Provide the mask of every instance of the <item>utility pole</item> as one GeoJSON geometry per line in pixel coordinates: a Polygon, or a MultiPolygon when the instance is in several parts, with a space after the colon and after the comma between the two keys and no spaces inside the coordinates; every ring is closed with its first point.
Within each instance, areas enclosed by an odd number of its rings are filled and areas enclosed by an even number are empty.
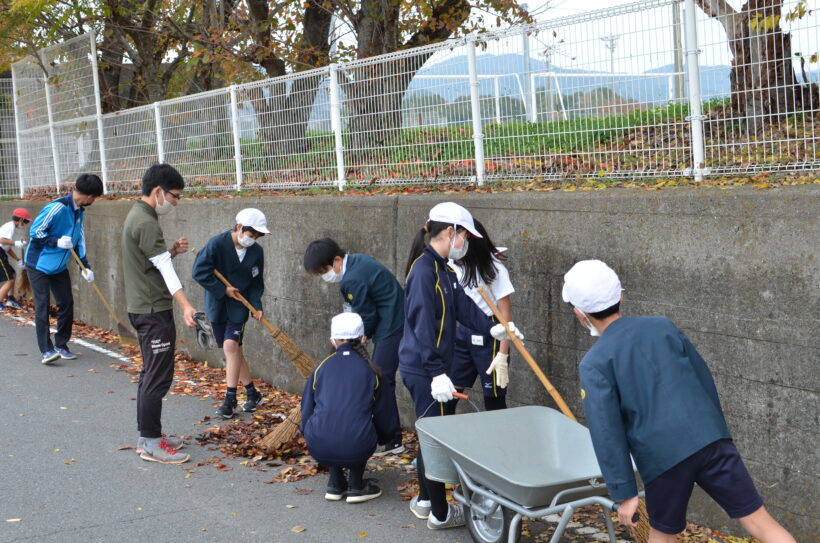
{"type": "Polygon", "coordinates": [[[673,38],[674,70],[675,74],[674,78],[675,100],[681,104],[684,100],[683,52],[681,7],[680,0],[671,5],[673,13],[673,38]]]}
{"type": "Polygon", "coordinates": [[[610,51],[610,61],[611,83],[611,88],[614,95],[617,96],[617,93],[615,89],[615,51],[620,35],[611,35],[600,38],[604,43],[606,48],[610,51]]]}

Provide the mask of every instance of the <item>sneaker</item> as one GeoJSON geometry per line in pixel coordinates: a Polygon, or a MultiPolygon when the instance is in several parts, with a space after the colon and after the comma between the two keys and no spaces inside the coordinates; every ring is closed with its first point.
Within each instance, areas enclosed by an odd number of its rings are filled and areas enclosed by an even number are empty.
{"type": "Polygon", "coordinates": [[[370,480],[367,478],[364,482],[364,488],[359,489],[349,488],[348,490],[346,499],[347,503],[360,503],[375,499],[382,495],[381,489],[370,480]]]}
{"type": "Polygon", "coordinates": [[[4,305],[6,307],[16,310],[21,310],[23,309],[21,305],[14,299],[10,296],[6,301],[4,305]]]}
{"type": "Polygon", "coordinates": [[[399,454],[405,451],[405,448],[400,440],[397,442],[389,442],[385,444],[379,445],[374,452],[372,456],[378,457],[381,456],[399,454]]]}
{"type": "Polygon", "coordinates": [[[329,501],[338,501],[342,500],[345,496],[347,492],[347,488],[340,488],[329,486],[328,485],[325,496],[325,499],[329,501]]]}
{"type": "Polygon", "coordinates": [[[432,513],[427,519],[427,527],[432,530],[446,529],[464,526],[466,523],[464,511],[464,506],[460,504],[448,504],[448,512],[447,519],[443,521],[438,521],[432,513]]]}
{"type": "Polygon", "coordinates": [[[139,456],[144,460],[166,464],[177,464],[186,462],[190,459],[190,455],[178,452],[169,444],[164,439],[160,438],[156,440],[149,439],[143,441],[143,449],[139,456]]]}
{"type": "Polygon", "coordinates": [[[47,365],[51,363],[60,358],[60,353],[54,348],[42,354],[42,363],[47,365]]]}
{"type": "Polygon", "coordinates": [[[253,393],[247,395],[247,398],[243,405],[243,412],[254,412],[257,410],[257,406],[261,404],[263,400],[263,398],[261,394],[258,390],[254,389],[253,393]]]}
{"type": "MultiPolygon", "coordinates": [[[[163,440],[175,450],[178,450],[185,446],[185,442],[181,439],[173,436],[167,436],[166,434],[162,434],[161,436],[163,440]]],[[[138,443],[136,449],[136,454],[142,454],[144,447],[144,443],[146,438],[138,437],[138,443]]]]}
{"type": "Polygon", "coordinates": [[[237,406],[236,399],[232,402],[226,398],[221,406],[216,410],[216,414],[224,419],[230,419],[234,416],[235,410],[237,406]]]}
{"type": "Polygon", "coordinates": [[[415,496],[411,501],[409,506],[412,513],[418,518],[423,520],[427,519],[430,515],[431,508],[431,504],[430,500],[420,501],[418,496],[415,496]]]}
{"type": "Polygon", "coordinates": [[[59,346],[54,348],[59,354],[62,359],[73,360],[77,358],[77,357],[74,353],[70,352],[67,346],[59,347],[59,346]]]}

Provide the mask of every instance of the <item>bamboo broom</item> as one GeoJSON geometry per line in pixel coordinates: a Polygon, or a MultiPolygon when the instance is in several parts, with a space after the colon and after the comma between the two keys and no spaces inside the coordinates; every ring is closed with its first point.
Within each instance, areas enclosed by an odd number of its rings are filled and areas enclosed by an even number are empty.
{"type": "MultiPolygon", "coordinates": [[[[307,378],[315,367],[316,361],[300,349],[292,338],[280,329],[274,326],[263,317],[261,321],[266,327],[275,341],[292,362],[302,377],[307,378]]],[[[301,423],[301,409],[297,407],[291,410],[285,420],[277,425],[273,430],[258,440],[257,445],[264,450],[269,451],[277,449],[295,437],[301,423]]],[[[227,287],[233,287],[228,281],[218,270],[214,269],[214,275],[227,287]]],[[[257,311],[242,295],[238,294],[239,301],[251,312],[257,311]]]]}

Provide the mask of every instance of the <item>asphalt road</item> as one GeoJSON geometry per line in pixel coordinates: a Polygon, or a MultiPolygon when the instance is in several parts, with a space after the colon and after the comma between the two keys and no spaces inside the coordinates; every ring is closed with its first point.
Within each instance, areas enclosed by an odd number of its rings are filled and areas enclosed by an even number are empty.
{"type": "MultiPolygon", "coordinates": [[[[74,343],[71,348],[82,355],[75,361],[60,361],[49,367],[41,364],[33,329],[4,317],[0,319],[0,363],[3,369],[3,392],[0,396],[0,542],[218,542],[319,542],[356,541],[471,542],[467,529],[433,532],[411,514],[395,487],[412,475],[395,469],[376,473],[385,495],[365,504],[330,503],[323,499],[326,478],[323,474],[294,483],[265,484],[275,473],[262,473],[229,461],[234,470],[221,473],[211,466],[195,468],[193,464],[220,454],[193,443],[186,447],[193,461],[182,465],[160,465],[140,460],[133,450],[117,450],[118,446],[136,446],[135,400],[136,386],[127,375],[110,367],[114,359],[74,343]],[[305,532],[292,533],[293,526],[304,526],[305,532]]],[[[180,435],[196,435],[203,427],[194,424],[213,411],[212,402],[192,397],[168,396],[163,413],[164,431],[180,435]]]]}

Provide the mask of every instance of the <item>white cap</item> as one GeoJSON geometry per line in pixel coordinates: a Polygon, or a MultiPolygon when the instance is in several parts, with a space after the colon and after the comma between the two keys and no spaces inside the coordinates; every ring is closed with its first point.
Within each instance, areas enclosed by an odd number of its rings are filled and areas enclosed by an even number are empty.
{"type": "Polygon", "coordinates": [[[263,234],[270,234],[265,216],[259,209],[253,208],[244,208],[236,216],[235,220],[236,224],[240,224],[246,227],[252,228],[256,231],[263,234]]]}
{"type": "Polygon", "coordinates": [[[435,206],[430,210],[428,220],[433,221],[456,225],[465,228],[474,236],[478,238],[484,237],[479,234],[474,224],[474,221],[469,211],[462,206],[453,202],[443,202],[435,206]]]}
{"type": "Polygon", "coordinates": [[[620,281],[616,273],[603,262],[599,260],[584,260],[576,263],[564,276],[564,283],[562,291],[562,299],[587,314],[600,312],[620,302],[622,289],[620,281]]]}
{"type": "Polygon", "coordinates": [[[346,312],[334,316],[331,321],[331,339],[357,339],[364,336],[364,327],[363,322],[359,314],[351,312],[346,312]]]}

